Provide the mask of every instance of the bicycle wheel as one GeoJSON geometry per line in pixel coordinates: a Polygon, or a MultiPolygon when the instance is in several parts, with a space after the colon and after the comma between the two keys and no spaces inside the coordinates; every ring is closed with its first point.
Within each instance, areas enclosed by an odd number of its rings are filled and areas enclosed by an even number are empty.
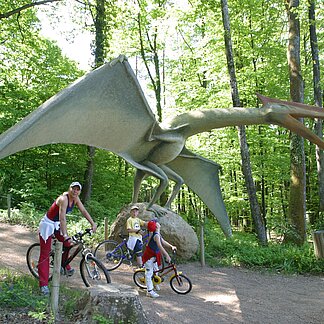
{"type": "Polygon", "coordinates": [[[100,243],[99,243],[94,252],[94,256],[102,262],[102,263],[108,271],[112,271],[120,266],[123,260],[124,255],[123,251],[121,247],[116,241],[110,240],[106,240],[100,243]]]}
{"type": "Polygon", "coordinates": [[[190,292],[192,288],[192,284],[189,278],[182,274],[178,274],[177,277],[175,274],[170,280],[170,285],[173,291],[174,291],[179,294],[186,294],[190,292]]]}
{"type": "Polygon", "coordinates": [[[111,279],[109,274],[107,270],[103,265],[98,259],[91,255],[82,258],[81,262],[80,263],[80,272],[82,279],[87,287],[105,284],[107,283],[111,283],[111,279]]]}
{"type": "Polygon", "coordinates": [[[133,280],[136,285],[140,288],[142,289],[146,289],[146,284],[145,271],[144,269],[140,269],[140,270],[135,271],[133,275],[133,280]]]}
{"type": "MultiPolygon", "coordinates": [[[[38,243],[33,243],[28,249],[26,255],[26,259],[28,267],[33,276],[37,279],[39,279],[38,270],[38,265],[40,253],[40,244],[38,243]]],[[[49,280],[53,279],[52,278],[53,271],[54,265],[54,253],[51,251],[49,258],[50,258],[49,267],[49,280]]]]}

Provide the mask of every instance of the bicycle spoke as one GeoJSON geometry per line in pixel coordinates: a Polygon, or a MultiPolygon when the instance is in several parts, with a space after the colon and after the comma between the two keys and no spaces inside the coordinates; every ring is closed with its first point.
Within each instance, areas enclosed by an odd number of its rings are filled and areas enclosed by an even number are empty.
{"type": "Polygon", "coordinates": [[[122,249],[118,243],[114,241],[110,240],[108,240],[100,243],[96,248],[94,254],[95,257],[100,260],[107,270],[113,270],[119,267],[122,262],[124,257],[125,257],[122,249]]]}
{"type": "MultiPolygon", "coordinates": [[[[40,244],[38,243],[34,243],[29,247],[27,251],[26,258],[27,264],[30,271],[35,278],[39,279],[38,270],[38,265],[40,253],[40,244]]],[[[53,254],[51,253],[49,257],[50,258],[49,263],[49,280],[51,280],[53,272],[53,265],[54,267],[53,260],[53,254]]]]}
{"type": "Polygon", "coordinates": [[[87,287],[106,284],[111,282],[110,276],[108,272],[99,260],[92,256],[88,256],[88,257],[83,258],[80,263],[80,270],[81,276],[84,282],[87,287]]]}
{"type": "Polygon", "coordinates": [[[144,269],[140,269],[140,270],[135,271],[133,275],[133,279],[136,285],[141,288],[144,289],[146,289],[146,284],[145,271],[144,269]]]}
{"type": "Polygon", "coordinates": [[[175,276],[170,280],[170,285],[171,287],[176,293],[181,294],[186,294],[190,292],[192,288],[192,284],[189,278],[182,274],[179,274],[175,276]]]}

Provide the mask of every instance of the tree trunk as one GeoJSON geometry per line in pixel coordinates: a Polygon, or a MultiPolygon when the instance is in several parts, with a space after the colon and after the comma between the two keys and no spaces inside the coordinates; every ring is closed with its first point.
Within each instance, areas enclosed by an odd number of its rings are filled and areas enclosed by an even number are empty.
{"type": "MultiPolygon", "coordinates": [[[[304,243],[306,238],[306,194],[305,190],[306,186],[305,163],[304,142],[301,136],[292,133],[290,146],[291,150],[291,176],[290,187],[289,216],[290,229],[285,236],[285,242],[291,242],[300,245],[304,243]]],[[[289,32],[288,51],[287,51],[289,70],[290,82],[290,94],[292,101],[299,102],[303,102],[303,82],[301,74],[300,61],[300,25],[296,9],[299,5],[299,1],[293,0],[287,0],[286,6],[288,15],[289,32]]]]}
{"type": "Polygon", "coordinates": [[[92,191],[92,183],[94,171],[94,165],[95,147],[91,146],[87,146],[88,157],[87,161],[87,165],[84,177],[84,182],[83,187],[81,193],[81,199],[85,204],[90,199],[92,191]]]}
{"type": "Polygon", "coordinates": [[[155,95],[156,101],[156,106],[158,118],[158,122],[162,122],[162,103],[161,105],[162,97],[161,79],[160,64],[160,59],[158,53],[158,44],[157,42],[158,28],[154,26],[154,32],[151,40],[147,32],[143,32],[148,26],[142,26],[142,17],[141,13],[138,13],[138,28],[140,44],[140,50],[141,56],[147,71],[153,87],[155,95]],[[151,58],[154,64],[154,72],[155,78],[149,66],[148,54],[145,50],[145,41],[148,42],[148,46],[150,49],[151,54],[151,58]],[[143,34],[147,35],[145,40],[143,34]]]}
{"type": "MultiPolygon", "coordinates": [[[[94,21],[95,29],[95,46],[94,50],[95,58],[95,68],[96,68],[104,64],[105,52],[105,27],[106,23],[105,10],[105,0],[96,0],[96,13],[94,21]]],[[[83,190],[81,196],[81,198],[85,204],[90,198],[92,191],[92,186],[94,170],[94,165],[95,147],[89,146],[87,147],[88,153],[87,167],[85,172],[85,176],[83,190]]]]}
{"type": "MultiPolygon", "coordinates": [[[[239,126],[238,129],[240,144],[242,163],[242,168],[249,197],[251,212],[254,224],[254,227],[258,237],[259,242],[263,245],[267,245],[267,238],[266,231],[261,214],[260,207],[257,199],[255,186],[252,175],[249,150],[246,139],[245,126],[239,126]]],[[[228,11],[228,5],[227,0],[221,0],[222,13],[224,29],[224,37],[227,62],[230,79],[232,94],[232,102],[235,107],[240,107],[241,105],[237,86],[232,45],[230,27],[230,21],[228,11]]]]}
{"type": "MultiPolygon", "coordinates": [[[[315,0],[309,0],[309,15],[310,37],[310,42],[312,55],[313,69],[313,83],[314,97],[315,105],[322,107],[322,95],[320,70],[319,57],[319,53],[317,37],[315,21],[315,0]]],[[[318,174],[319,194],[319,211],[324,211],[324,154],[322,150],[316,145],[316,157],[318,174]]],[[[322,123],[322,119],[317,119],[315,126],[315,132],[319,138],[323,137],[322,123]]]]}

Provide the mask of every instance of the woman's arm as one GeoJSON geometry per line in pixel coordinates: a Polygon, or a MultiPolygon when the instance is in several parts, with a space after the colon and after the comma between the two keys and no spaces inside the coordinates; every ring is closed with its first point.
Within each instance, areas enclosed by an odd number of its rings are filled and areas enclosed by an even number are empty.
{"type": "Polygon", "coordinates": [[[93,232],[96,232],[97,227],[96,223],[95,223],[90,215],[84,206],[79,197],[77,197],[76,202],[76,204],[79,209],[83,215],[88,221],[91,224],[93,232]]]}
{"type": "Polygon", "coordinates": [[[62,195],[57,199],[56,203],[59,207],[59,213],[60,229],[61,233],[65,239],[66,238],[68,237],[67,231],[66,216],[66,211],[68,203],[68,201],[67,196],[63,195],[62,195]]]}

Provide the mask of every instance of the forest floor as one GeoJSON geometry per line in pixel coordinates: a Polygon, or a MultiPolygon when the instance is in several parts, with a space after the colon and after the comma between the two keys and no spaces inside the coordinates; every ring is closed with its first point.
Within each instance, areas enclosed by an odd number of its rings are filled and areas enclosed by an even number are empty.
{"type": "MultiPolygon", "coordinates": [[[[324,276],[312,276],[271,274],[239,268],[225,267],[203,267],[198,263],[188,263],[179,265],[179,269],[190,278],[193,284],[192,291],[187,295],[178,295],[171,290],[168,281],[161,283],[160,298],[152,299],[145,296],[145,291],[138,289],[140,299],[147,317],[151,323],[205,323],[236,324],[240,323],[285,324],[324,324],[324,276]]],[[[25,258],[27,247],[38,240],[36,233],[23,226],[0,223],[0,265],[22,273],[29,273],[25,258]]],[[[112,282],[130,285],[137,289],[132,280],[133,271],[129,265],[123,265],[111,273],[112,282]]],[[[69,286],[86,289],[78,271],[72,278],[61,278],[69,286]]],[[[4,314],[1,310],[0,323],[6,323],[9,314],[4,314]]],[[[22,319],[16,316],[16,321],[11,319],[9,323],[21,323],[22,319]]],[[[74,264],[75,269],[78,269],[78,264],[74,264]]]]}

